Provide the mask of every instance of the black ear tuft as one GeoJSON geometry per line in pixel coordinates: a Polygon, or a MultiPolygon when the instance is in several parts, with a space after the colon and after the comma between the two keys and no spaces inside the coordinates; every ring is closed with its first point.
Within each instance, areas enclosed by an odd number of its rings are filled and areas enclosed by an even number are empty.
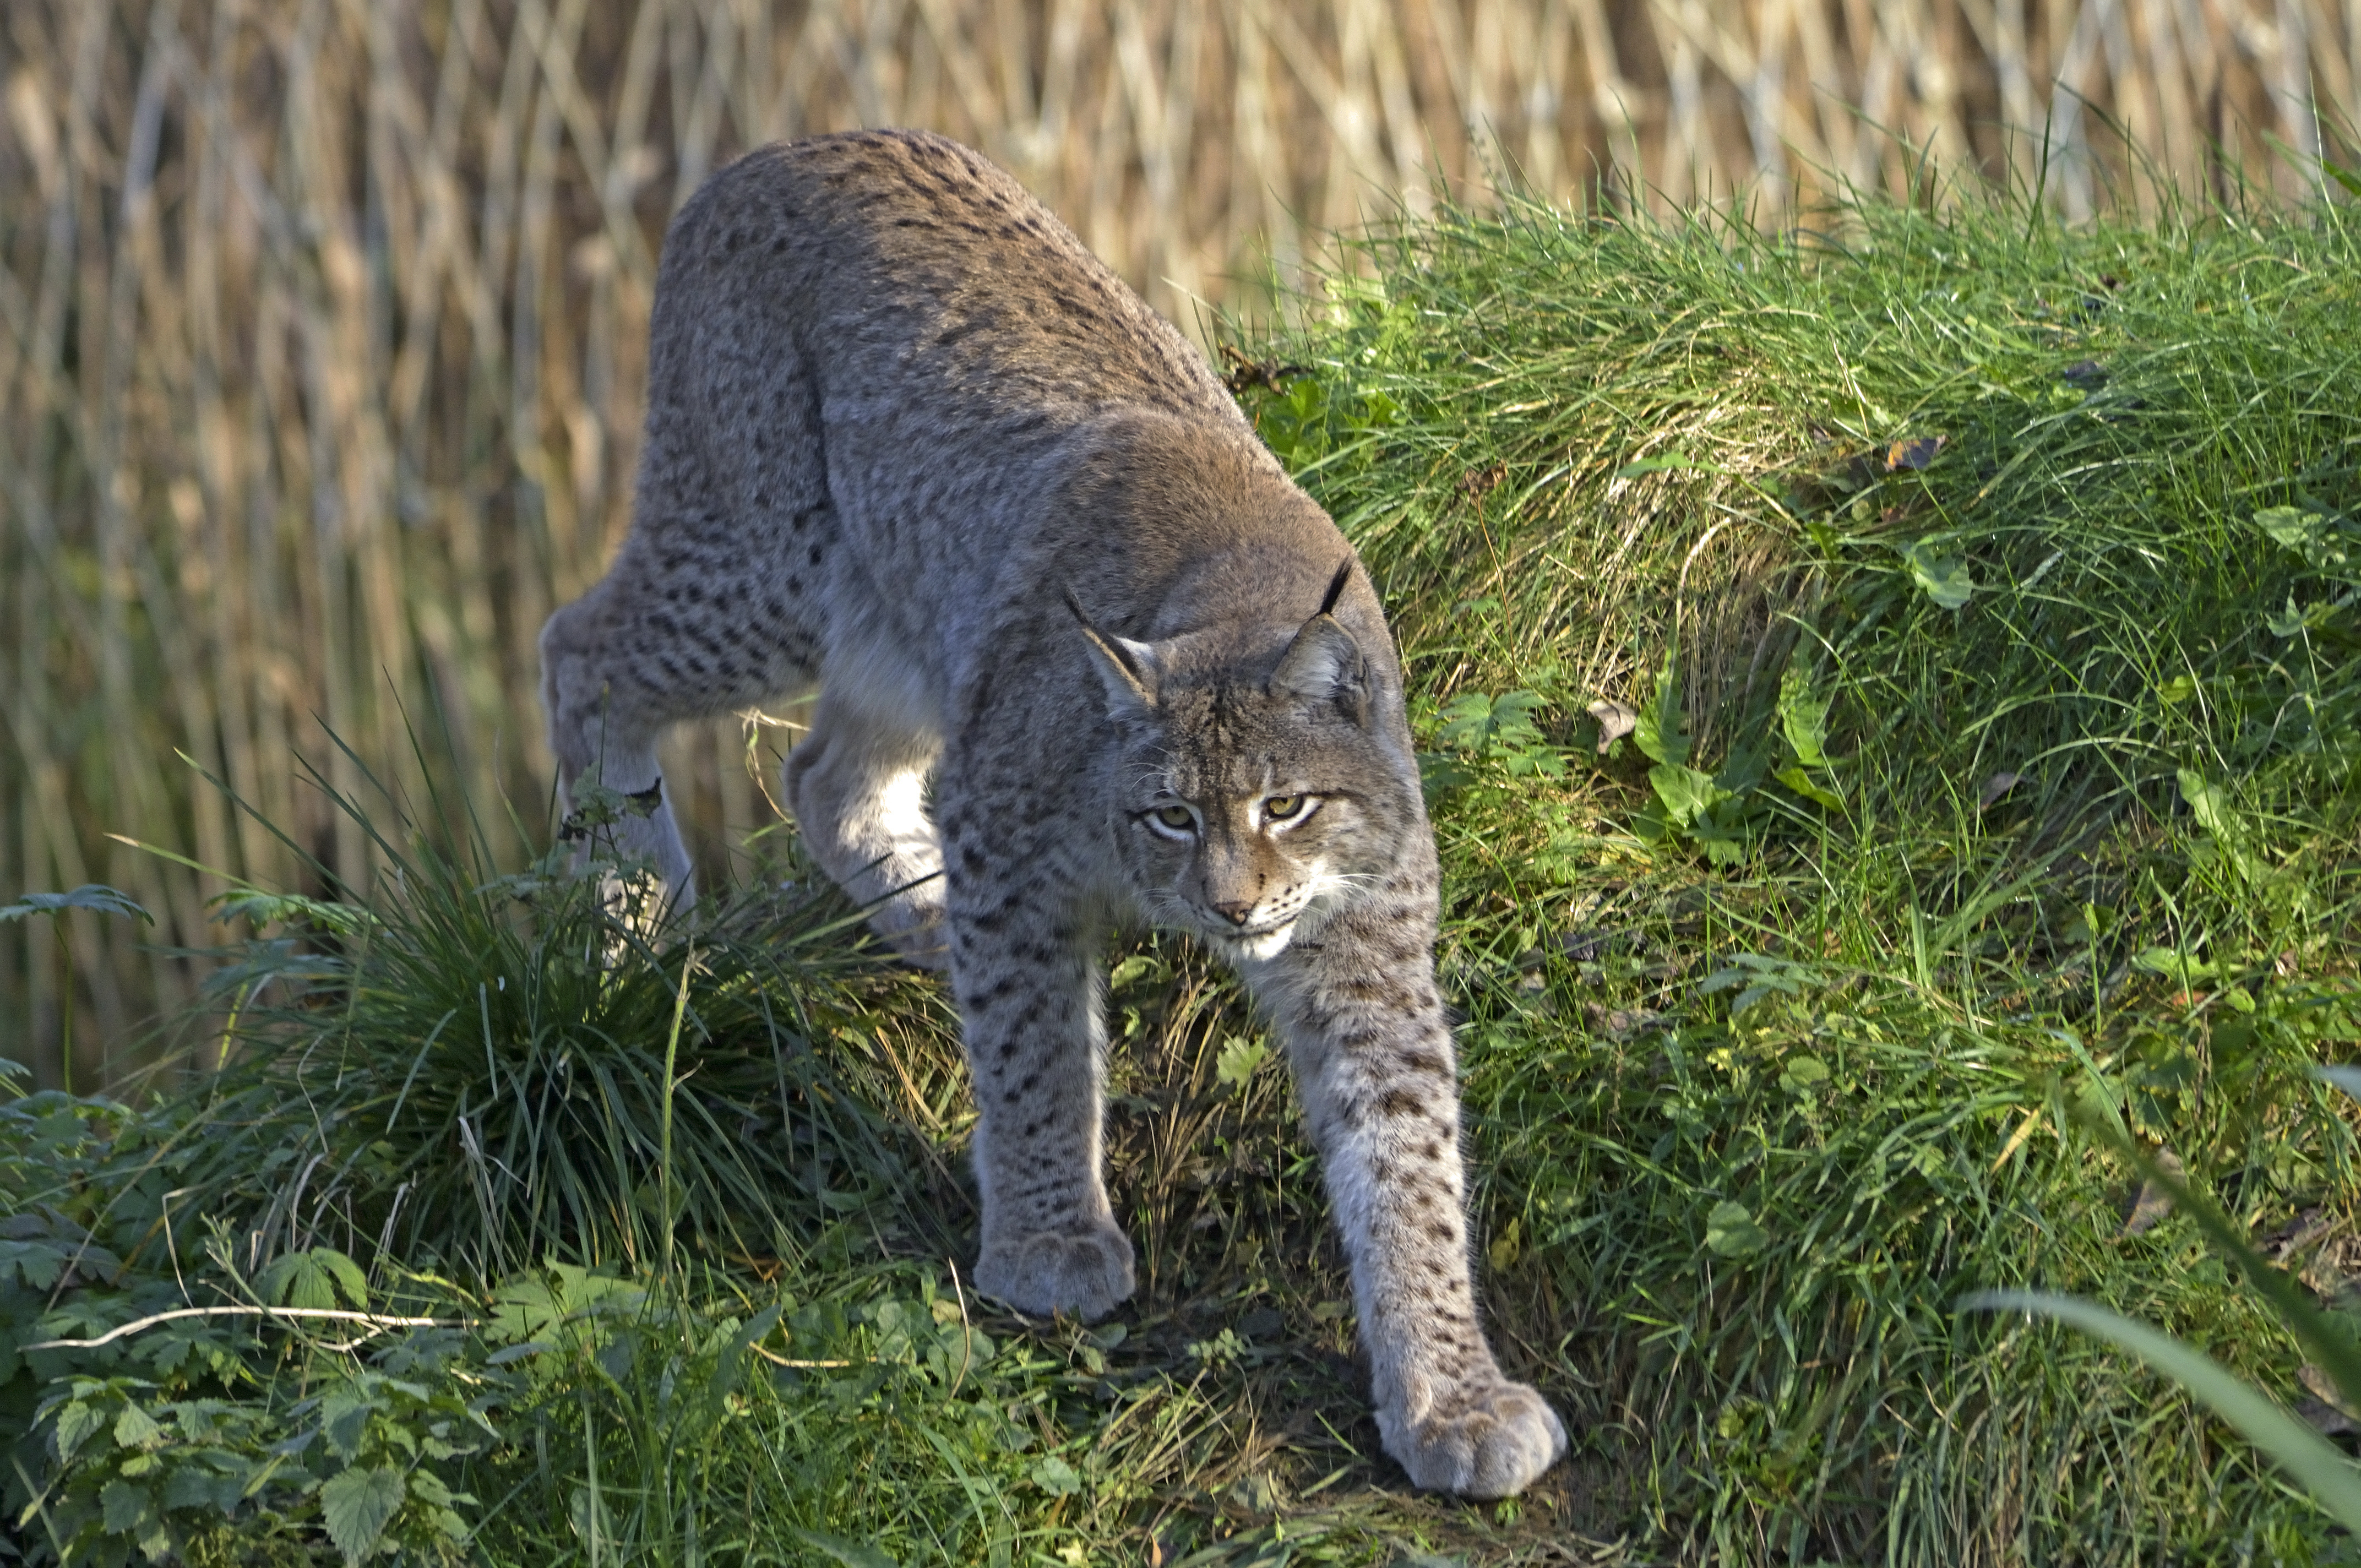
{"type": "Polygon", "coordinates": [[[1350,578],[1355,560],[1349,554],[1338,568],[1326,591],[1317,614],[1324,616],[1332,613],[1350,578]]]}

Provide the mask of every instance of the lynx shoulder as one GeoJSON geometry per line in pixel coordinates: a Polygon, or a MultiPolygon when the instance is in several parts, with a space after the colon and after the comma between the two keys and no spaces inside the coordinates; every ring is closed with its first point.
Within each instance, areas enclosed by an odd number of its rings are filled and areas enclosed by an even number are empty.
{"type": "Polygon", "coordinates": [[[979,1110],[972,1148],[983,1208],[978,1285],[1021,1311],[1101,1316],[1133,1293],[1133,1256],[1101,1180],[1102,947],[1107,920],[1128,915],[1191,934],[1234,964],[1284,1037],[1348,1255],[1383,1442],[1418,1485],[1487,1497],[1519,1491],[1563,1452],[1563,1426],[1535,1391],[1501,1375],[1482,1334],[1470,1283],[1453,1044],[1433,976],[1438,874],[1403,712],[1402,676],[1375,592],[1342,534],[1264,450],[1206,362],[1009,177],[970,150],[924,133],[855,133],[761,149],[712,177],[671,225],[652,317],[646,428],[631,532],[606,577],[544,630],[544,696],[561,774],[657,800],[613,831],[687,897],[691,872],[657,773],[656,740],[672,721],[818,689],[813,726],[785,764],[785,793],[807,848],[908,958],[949,970],[979,1110]]]}

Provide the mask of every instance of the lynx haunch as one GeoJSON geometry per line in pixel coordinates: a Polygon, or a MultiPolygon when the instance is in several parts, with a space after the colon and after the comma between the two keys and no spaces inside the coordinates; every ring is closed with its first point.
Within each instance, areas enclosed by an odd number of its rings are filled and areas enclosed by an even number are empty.
{"type": "MultiPolygon", "coordinates": [[[[785,764],[787,796],[807,848],[908,958],[948,969],[974,1084],[983,1290],[1024,1312],[1103,1316],[1134,1291],[1133,1255],[1102,1183],[1102,944],[1112,921],[1138,917],[1195,936],[1231,961],[1283,1036],[1348,1255],[1383,1444],[1419,1486],[1486,1497],[1519,1492],[1564,1451],[1564,1428],[1537,1393],[1500,1374],[1479,1327],[1469,1272],[1453,1043],[1433,973],[1438,873],[1403,712],[1402,676],[1375,592],[1344,537],[1269,455],[1202,358],[1006,174],[948,139],[898,131],[818,137],[756,151],[711,178],[670,225],[653,312],[646,428],[632,531],[607,576],[544,630],[544,696],[564,781],[660,792],[655,743],[669,722],[818,689],[813,727],[785,764]]],[[[687,897],[691,869],[662,794],[612,831],[687,897]]]]}

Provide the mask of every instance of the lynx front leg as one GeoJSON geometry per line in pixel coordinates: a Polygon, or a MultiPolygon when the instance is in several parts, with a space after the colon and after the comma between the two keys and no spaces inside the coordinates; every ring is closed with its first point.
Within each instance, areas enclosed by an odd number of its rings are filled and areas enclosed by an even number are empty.
{"type": "Polygon", "coordinates": [[[1384,1446],[1419,1486],[1485,1498],[1516,1495],[1555,1461],[1566,1446],[1561,1420],[1534,1390],[1501,1375],[1480,1329],[1470,1279],[1453,1046],[1432,977],[1433,882],[1407,875],[1389,883],[1365,908],[1339,913],[1254,976],[1280,1021],[1353,1273],[1360,1334],[1372,1367],[1374,1400],[1384,1446]]]}
{"type": "Polygon", "coordinates": [[[983,1201],[983,1246],[975,1277],[980,1289],[1023,1312],[1099,1319],[1133,1293],[1134,1251],[1114,1219],[1101,1175],[1104,1030],[1097,982],[1098,933],[1038,856],[987,850],[985,832],[959,833],[952,815],[949,839],[961,870],[951,880],[949,916],[953,992],[960,1008],[978,1117],[972,1147],[983,1201]]]}

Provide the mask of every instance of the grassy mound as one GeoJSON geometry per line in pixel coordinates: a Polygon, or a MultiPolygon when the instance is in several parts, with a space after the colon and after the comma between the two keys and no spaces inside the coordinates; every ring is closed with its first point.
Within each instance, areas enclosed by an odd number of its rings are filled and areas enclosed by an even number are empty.
{"type": "Polygon", "coordinates": [[[1148,938],[1119,954],[1112,992],[1114,1194],[1140,1245],[1141,1299],[1099,1332],[1024,1325],[975,1300],[958,1270],[972,1233],[956,1037],[937,989],[876,965],[789,850],[754,845],[739,894],[653,942],[588,880],[405,845],[398,880],[333,903],[248,899],[236,1037],[205,1043],[186,1090],[139,1107],[35,1095],[1,1109],[10,1215],[0,1257],[1,1392],[28,1551],[336,1559],[394,1543],[418,1561],[1368,1562],[1444,1550],[1488,1561],[1969,1563],[2336,1561],[2323,1516],[2169,1386],[2059,1331],[1954,1310],[1979,1288],[2067,1288],[2172,1329],[2293,1401],[2300,1358],[2268,1311],[2086,1132],[2111,1123],[2170,1153],[2334,1307],[2358,1258],[2351,1126],[2311,1070],[2361,1040],[2354,973],[2361,572],[2361,269],[2343,212],[2063,232],[2017,211],[1971,205],[1949,215],[1864,205],[1812,234],[1602,224],[1538,208],[1458,214],[1363,243],[1301,330],[1242,345],[1241,396],[1267,437],[1364,547],[1403,638],[1451,899],[1441,962],[1464,1029],[1480,1237],[1499,1344],[1572,1416],[1576,1453],[1529,1498],[1480,1510],[1403,1495],[1356,1387],[1348,1291],[1282,1076],[1228,981],[1183,944],[1148,938]],[[186,1305],[279,1310],[155,1321],[101,1346],[65,1346],[186,1305]]]}

